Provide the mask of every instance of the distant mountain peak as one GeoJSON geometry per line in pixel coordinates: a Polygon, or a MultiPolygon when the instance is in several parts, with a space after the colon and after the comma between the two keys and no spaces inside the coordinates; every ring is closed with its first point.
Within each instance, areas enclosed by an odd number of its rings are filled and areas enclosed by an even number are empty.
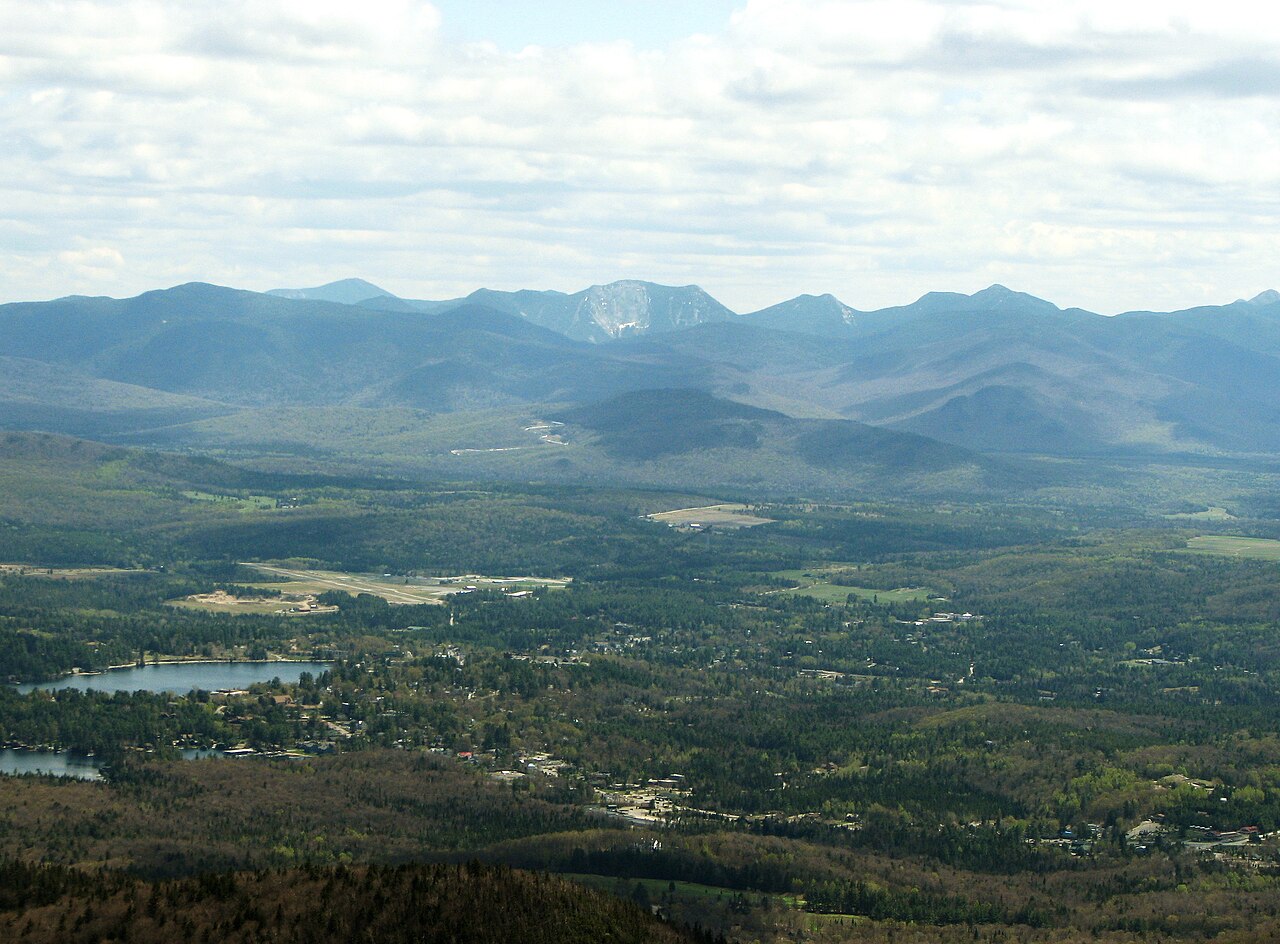
{"type": "Polygon", "coordinates": [[[589,337],[595,332],[601,332],[610,339],[687,327],[711,321],[725,321],[734,317],[733,313],[696,285],[668,286],[637,280],[621,280],[604,285],[593,286],[580,294],[573,320],[589,337]]]}
{"type": "Polygon", "coordinates": [[[1260,306],[1280,303],[1280,292],[1274,289],[1270,289],[1262,292],[1247,301],[1250,304],[1260,306]]]}
{"type": "Polygon", "coordinates": [[[839,306],[843,308],[848,308],[831,293],[825,293],[818,295],[808,293],[804,293],[790,300],[790,303],[807,302],[819,303],[830,306],[839,306]]]}
{"type": "Polygon", "coordinates": [[[296,300],[315,300],[354,305],[381,297],[395,298],[391,293],[361,278],[349,278],[328,283],[318,287],[295,289],[273,289],[265,294],[296,300]]]}
{"type": "Polygon", "coordinates": [[[253,297],[256,293],[206,282],[193,281],[162,289],[156,289],[141,293],[135,299],[162,303],[176,299],[212,301],[234,298],[245,299],[253,297]]]}
{"type": "Polygon", "coordinates": [[[655,288],[674,290],[695,290],[701,292],[702,290],[699,286],[692,284],[681,286],[670,286],[646,280],[636,279],[619,279],[611,282],[591,286],[588,290],[634,289],[640,287],[648,289],[655,288]]]}
{"type": "Polygon", "coordinates": [[[504,292],[482,289],[469,296],[474,301],[512,313],[577,340],[600,342],[620,338],[675,330],[708,322],[730,321],[736,316],[697,285],[668,286],[646,281],[628,279],[592,286],[572,294],[530,291],[504,292]]]}
{"type": "Polygon", "coordinates": [[[992,311],[999,309],[1018,309],[1028,311],[1059,312],[1060,308],[1051,302],[1023,292],[1012,290],[1002,284],[997,283],[971,295],[949,292],[929,292],[920,297],[916,302],[902,308],[884,309],[890,311],[915,310],[919,312],[969,312],[992,311]]]}
{"type": "Polygon", "coordinates": [[[761,310],[742,316],[747,323],[763,327],[821,335],[842,331],[855,325],[858,314],[856,310],[846,305],[829,292],[821,295],[803,294],[761,310]]]}
{"type": "Polygon", "coordinates": [[[1033,304],[1037,307],[1047,307],[1057,311],[1059,307],[1048,301],[1026,293],[1016,291],[996,282],[988,287],[970,296],[970,300],[994,307],[1014,303],[1033,304]]]}
{"type": "Polygon", "coordinates": [[[607,295],[617,295],[625,293],[645,293],[651,295],[665,295],[690,296],[710,299],[711,297],[706,291],[696,284],[676,286],[635,279],[622,279],[607,283],[594,285],[585,290],[586,294],[607,295]]]}

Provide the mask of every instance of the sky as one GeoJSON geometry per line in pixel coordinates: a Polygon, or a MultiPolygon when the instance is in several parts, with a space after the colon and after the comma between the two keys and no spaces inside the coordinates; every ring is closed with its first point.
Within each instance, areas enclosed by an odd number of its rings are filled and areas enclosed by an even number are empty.
{"type": "Polygon", "coordinates": [[[84,294],[121,296],[195,280],[260,290],[364,277],[405,298],[452,298],[481,287],[573,290],[622,278],[700,285],[736,311],[751,311],[802,293],[831,293],[858,309],[905,303],[930,290],[972,292],[994,283],[1103,313],[1224,303],[1280,285],[1280,12],[1252,1],[1038,0],[763,0],[676,2],[321,0],[26,0],[0,5],[0,301],[84,294]]]}

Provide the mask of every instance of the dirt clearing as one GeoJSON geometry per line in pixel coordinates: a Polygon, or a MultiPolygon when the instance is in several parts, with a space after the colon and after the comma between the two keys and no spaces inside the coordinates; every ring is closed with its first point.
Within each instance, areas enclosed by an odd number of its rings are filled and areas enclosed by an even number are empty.
{"type": "Polygon", "coordinates": [[[748,513],[749,505],[733,503],[722,503],[704,506],[679,509],[647,515],[649,519],[665,523],[673,527],[681,527],[694,529],[712,527],[724,529],[747,528],[772,523],[773,520],[748,513]]]}

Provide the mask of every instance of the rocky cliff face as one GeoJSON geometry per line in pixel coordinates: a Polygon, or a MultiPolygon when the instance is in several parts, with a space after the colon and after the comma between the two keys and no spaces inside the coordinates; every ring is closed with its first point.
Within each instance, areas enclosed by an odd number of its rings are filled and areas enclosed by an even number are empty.
{"type": "Polygon", "coordinates": [[[569,297],[575,303],[570,321],[570,336],[591,340],[600,340],[661,332],[711,322],[725,321],[735,318],[734,314],[697,286],[671,287],[635,280],[623,280],[604,285],[597,285],[569,297]]]}

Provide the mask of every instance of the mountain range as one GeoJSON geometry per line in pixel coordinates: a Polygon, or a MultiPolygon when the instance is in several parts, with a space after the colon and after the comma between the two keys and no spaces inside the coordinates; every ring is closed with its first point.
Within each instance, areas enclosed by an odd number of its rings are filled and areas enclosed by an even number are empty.
{"type": "Polygon", "coordinates": [[[804,295],[758,311],[737,316],[698,288],[619,282],[574,293],[482,290],[452,302],[403,301],[369,283],[347,281],[304,291],[307,298],[335,300],[363,292],[362,306],[389,310],[398,305],[425,312],[476,304],[503,311],[575,339],[595,342],[630,357],[640,353],[665,366],[701,364],[694,384],[740,400],[798,416],[845,418],[918,433],[979,450],[1072,454],[1125,451],[1272,453],[1280,448],[1280,296],[1274,289],[1231,304],[1164,313],[1133,311],[1109,318],[1079,309],[1061,309],[1050,302],[997,285],[972,295],[931,292],[909,305],[859,312],[830,295],[804,295]]]}
{"type": "Polygon", "coordinates": [[[272,290],[266,294],[288,299],[333,302],[383,311],[414,311],[430,313],[471,305],[487,308],[516,316],[576,340],[598,342],[676,330],[706,323],[736,320],[737,315],[697,286],[672,287],[636,280],[624,280],[592,287],[570,294],[554,291],[499,291],[482,288],[462,298],[441,301],[405,300],[361,279],[347,279],[312,288],[272,290]]]}
{"type": "Polygon", "coordinates": [[[805,296],[739,316],[700,289],[626,280],[573,293],[481,290],[447,302],[401,299],[364,280],[350,279],[314,288],[255,293],[195,282],[126,299],[76,297],[0,305],[0,427],[45,430],[113,441],[213,449],[232,443],[245,452],[306,446],[322,453],[358,439],[369,454],[400,454],[436,472],[506,463],[552,476],[599,476],[644,463],[684,465],[688,475],[716,474],[688,457],[730,449],[735,460],[821,477],[874,478],[893,468],[994,474],[979,453],[1023,453],[1062,456],[1280,455],[1280,294],[1176,312],[1131,312],[1111,317],[1068,308],[996,285],[973,295],[928,293],[912,304],[875,311],[857,311],[829,295],[805,296]],[[288,410],[288,424],[271,421],[288,410]]]}

